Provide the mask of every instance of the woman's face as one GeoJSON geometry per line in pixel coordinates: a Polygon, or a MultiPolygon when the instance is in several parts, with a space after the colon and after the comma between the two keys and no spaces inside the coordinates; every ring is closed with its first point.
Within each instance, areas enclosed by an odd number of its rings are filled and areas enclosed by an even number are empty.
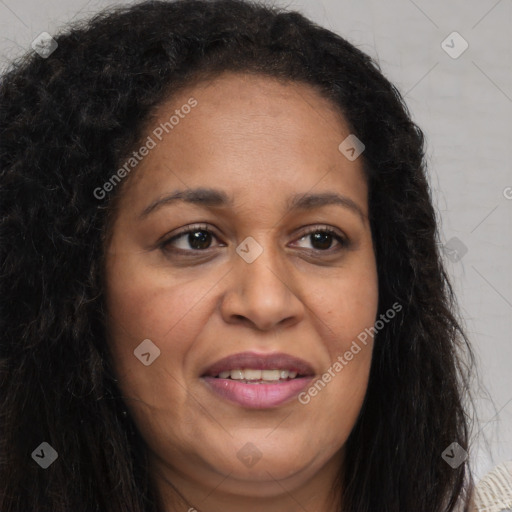
{"type": "Polygon", "coordinates": [[[147,150],[137,150],[136,165],[122,195],[107,254],[107,303],[109,314],[109,338],[121,390],[128,408],[147,444],[155,471],[184,488],[223,489],[225,493],[249,496],[274,496],[331,480],[343,460],[343,447],[356,421],[366,392],[372,352],[371,337],[365,346],[356,337],[375,324],[378,298],[376,265],[368,217],[367,188],[360,159],[348,159],[337,147],[351,133],[333,105],[305,84],[279,82],[268,77],[226,73],[212,81],[189,88],[159,107],[156,118],[142,141],[147,150]],[[246,358],[214,366],[220,359],[245,353],[246,358]],[[182,199],[168,199],[180,190],[182,199]]]}

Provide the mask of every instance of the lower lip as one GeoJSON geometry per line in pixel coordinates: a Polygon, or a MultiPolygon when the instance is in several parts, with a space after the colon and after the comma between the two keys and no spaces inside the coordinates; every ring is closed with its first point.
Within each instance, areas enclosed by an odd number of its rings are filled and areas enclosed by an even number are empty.
{"type": "Polygon", "coordinates": [[[311,381],[313,377],[307,377],[297,378],[277,383],[271,383],[249,384],[230,379],[225,379],[210,377],[202,377],[211,390],[221,397],[244,407],[250,408],[261,409],[279,406],[299,394],[311,381]]]}

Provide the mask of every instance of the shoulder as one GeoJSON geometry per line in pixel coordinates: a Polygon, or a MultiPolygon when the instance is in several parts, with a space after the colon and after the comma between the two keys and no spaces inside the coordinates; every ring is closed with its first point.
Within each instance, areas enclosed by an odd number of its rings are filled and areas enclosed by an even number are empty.
{"type": "Polygon", "coordinates": [[[469,512],[500,512],[512,509],[512,460],[502,462],[494,468],[481,479],[475,487],[470,503],[470,507],[469,512]]]}

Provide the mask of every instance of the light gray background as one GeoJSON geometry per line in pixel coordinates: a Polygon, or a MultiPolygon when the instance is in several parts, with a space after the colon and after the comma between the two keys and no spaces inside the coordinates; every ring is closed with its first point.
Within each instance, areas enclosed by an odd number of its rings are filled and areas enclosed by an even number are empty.
{"type": "MultiPolygon", "coordinates": [[[[477,390],[480,427],[471,455],[477,479],[504,460],[512,460],[512,279],[511,263],[512,241],[512,0],[433,1],[419,0],[301,0],[288,1],[275,0],[274,4],[298,10],[320,24],[340,34],[378,60],[384,73],[403,93],[413,117],[426,134],[431,187],[439,214],[442,243],[451,245],[455,236],[468,250],[459,261],[446,260],[467,330],[476,352],[483,383],[493,401],[477,390]],[[459,58],[452,58],[443,50],[442,43],[454,31],[458,31],[470,46],[459,58]]],[[[120,3],[106,0],[0,0],[0,66],[30,49],[31,41],[43,31],[53,34],[68,21],[85,18],[105,7],[120,3]]],[[[459,43],[449,38],[446,44],[459,48],[459,43]]],[[[439,446],[440,455],[446,447],[439,446]]]]}

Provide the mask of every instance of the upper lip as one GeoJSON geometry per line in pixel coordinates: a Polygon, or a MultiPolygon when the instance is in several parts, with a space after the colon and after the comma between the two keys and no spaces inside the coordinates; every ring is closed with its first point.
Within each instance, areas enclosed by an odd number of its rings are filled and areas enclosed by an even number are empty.
{"type": "Polygon", "coordinates": [[[314,375],[314,371],[311,365],[307,362],[297,357],[284,353],[275,353],[267,354],[252,352],[244,352],[231,355],[219,360],[210,366],[204,371],[202,376],[215,376],[224,371],[238,369],[259,369],[264,370],[279,369],[283,369],[291,371],[296,371],[298,375],[306,375],[304,376],[314,375]]]}

